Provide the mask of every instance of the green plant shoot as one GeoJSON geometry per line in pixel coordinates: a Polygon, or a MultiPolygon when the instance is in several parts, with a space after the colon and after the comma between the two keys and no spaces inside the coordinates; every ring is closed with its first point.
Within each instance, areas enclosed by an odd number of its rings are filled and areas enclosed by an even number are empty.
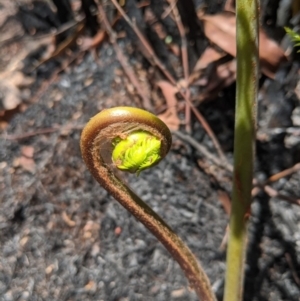
{"type": "Polygon", "coordinates": [[[237,56],[237,74],[236,97],[235,137],[234,142],[234,161],[233,184],[232,203],[229,229],[230,227],[228,242],[224,301],[243,301],[244,276],[245,258],[247,243],[247,228],[251,205],[252,198],[251,196],[255,148],[256,128],[256,116],[258,81],[258,67],[259,63],[258,54],[258,24],[259,16],[258,12],[259,4],[258,0],[236,0],[237,56]]]}
{"type": "Polygon", "coordinates": [[[118,169],[132,173],[137,173],[137,176],[143,170],[151,167],[159,162],[161,158],[160,153],[161,146],[161,142],[158,138],[147,132],[135,132],[130,134],[124,139],[119,137],[114,139],[113,144],[114,148],[112,154],[112,160],[115,165],[118,169]]]}
{"type": "MultiPolygon", "coordinates": [[[[294,47],[299,47],[300,45],[300,35],[291,29],[287,27],[285,27],[285,30],[286,32],[294,43],[294,47]]],[[[300,50],[299,50],[296,52],[300,52],[300,50]]]]}

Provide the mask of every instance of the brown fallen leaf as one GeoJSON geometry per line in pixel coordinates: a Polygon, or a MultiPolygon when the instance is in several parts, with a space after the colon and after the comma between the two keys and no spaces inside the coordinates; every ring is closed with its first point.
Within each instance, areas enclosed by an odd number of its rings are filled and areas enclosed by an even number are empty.
{"type": "MultiPolygon", "coordinates": [[[[203,21],[204,27],[204,31],[207,37],[216,45],[226,52],[230,54],[235,57],[236,55],[236,23],[235,14],[230,12],[223,12],[218,14],[212,15],[200,15],[200,19],[203,21]]],[[[263,29],[260,29],[259,34],[259,54],[262,72],[273,79],[278,68],[281,63],[287,61],[287,59],[284,52],[278,44],[273,40],[267,36],[263,29]]]]}
{"type": "Polygon", "coordinates": [[[211,63],[218,60],[226,55],[226,54],[219,51],[218,51],[212,47],[208,46],[198,60],[193,70],[193,72],[204,69],[211,63]]]}
{"type": "MultiPolygon", "coordinates": [[[[204,86],[204,79],[199,81],[199,85],[204,87],[201,92],[197,95],[196,100],[201,101],[212,99],[216,97],[220,91],[221,91],[226,87],[230,86],[236,79],[236,60],[232,60],[228,62],[215,67],[215,68],[211,69],[209,74],[207,74],[207,82],[204,86]]],[[[198,81],[193,84],[198,84],[198,81]]]]}
{"type": "Polygon", "coordinates": [[[5,110],[11,110],[16,108],[22,101],[21,96],[20,88],[27,87],[31,85],[34,81],[34,79],[26,76],[22,72],[13,70],[14,71],[8,70],[0,73],[0,95],[3,95],[0,98],[0,111],[5,110]]]}
{"type": "MultiPolygon", "coordinates": [[[[236,79],[236,60],[231,58],[227,58],[224,56],[219,59],[219,60],[211,62],[203,69],[197,71],[193,71],[189,79],[190,85],[194,87],[199,86],[199,88],[196,94],[195,92],[191,99],[197,103],[208,100],[213,99],[226,87],[230,86],[236,79]]],[[[207,61],[209,63],[209,57],[207,61]]]]}
{"type": "Polygon", "coordinates": [[[163,113],[158,115],[159,118],[168,126],[170,130],[175,131],[179,129],[180,123],[175,116],[170,110],[165,110],[167,111],[163,113]]]}
{"type": "Polygon", "coordinates": [[[235,81],[236,77],[236,60],[226,53],[211,46],[208,46],[201,56],[199,58],[189,78],[189,86],[197,86],[201,87],[191,98],[199,102],[215,98],[222,89],[229,86],[235,81]]]}
{"type": "MultiPolygon", "coordinates": [[[[7,111],[11,111],[17,108],[22,102],[22,97],[20,89],[30,86],[35,80],[31,77],[27,76],[21,71],[24,67],[24,59],[29,55],[38,49],[46,45],[48,45],[50,40],[49,37],[44,37],[36,40],[32,39],[26,40],[19,45],[16,51],[4,65],[3,64],[4,68],[0,72],[0,116],[4,116],[7,111]]],[[[2,64],[4,63],[2,60],[2,64]]]]}
{"type": "Polygon", "coordinates": [[[12,110],[16,108],[21,102],[21,97],[19,89],[12,84],[8,81],[4,80],[0,81],[0,94],[4,96],[1,99],[0,109],[1,111],[12,110]]]}
{"type": "Polygon", "coordinates": [[[229,217],[231,210],[231,201],[230,197],[227,192],[219,189],[217,190],[218,198],[224,209],[224,210],[229,217]]]}
{"type": "Polygon", "coordinates": [[[225,53],[220,53],[222,52],[218,51],[212,47],[208,46],[198,60],[190,76],[189,77],[189,82],[190,86],[192,84],[202,76],[209,65],[218,60],[226,55],[225,53]]]}
{"type": "Polygon", "coordinates": [[[166,123],[169,128],[174,131],[179,129],[180,121],[180,120],[177,114],[177,102],[176,93],[178,93],[178,89],[170,83],[166,81],[161,81],[157,82],[158,87],[160,88],[166,100],[168,109],[162,114],[158,115],[159,118],[166,123]]]}

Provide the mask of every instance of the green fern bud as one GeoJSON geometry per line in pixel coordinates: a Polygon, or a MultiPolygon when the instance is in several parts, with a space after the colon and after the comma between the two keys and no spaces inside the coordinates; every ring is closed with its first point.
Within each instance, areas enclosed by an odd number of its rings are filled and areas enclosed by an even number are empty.
{"type": "Polygon", "coordinates": [[[118,169],[139,175],[141,171],[151,167],[159,162],[161,158],[160,154],[161,148],[161,141],[150,133],[143,131],[139,131],[129,134],[124,140],[119,137],[114,139],[113,144],[112,160],[114,164],[118,169]]]}

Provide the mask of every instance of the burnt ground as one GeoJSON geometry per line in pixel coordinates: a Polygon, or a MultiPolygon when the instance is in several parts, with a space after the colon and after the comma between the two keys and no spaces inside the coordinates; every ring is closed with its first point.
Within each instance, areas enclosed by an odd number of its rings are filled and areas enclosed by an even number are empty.
{"type": "MultiPolygon", "coordinates": [[[[1,140],[2,184],[5,189],[1,189],[1,265],[2,269],[1,290],[3,300],[98,300],[196,300],[194,293],[188,290],[186,281],[180,269],[153,236],[102,189],[93,179],[82,162],[79,146],[80,130],[71,129],[64,133],[57,132],[17,141],[1,140]],[[14,166],[14,162],[20,155],[20,148],[31,145],[34,149],[34,167],[30,172],[14,166]],[[67,215],[71,221],[67,222],[63,215],[67,215]]],[[[224,255],[218,251],[226,226],[227,219],[210,185],[209,178],[200,171],[190,157],[174,150],[157,168],[144,172],[138,177],[131,175],[126,176],[131,187],[178,232],[202,260],[214,283],[219,284],[224,270],[224,255]]],[[[121,84],[112,88],[114,71],[117,66],[114,55],[107,46],[100,54],[107,59],[99,67],[89,55],[83,62],[61,77],[58,83],[53,85],[37,104],[32,106],[12,121],[7,132],[9,135],[33,131],[38,128],[48,128],[56,124],[63,126],[68,124],[81,125],[88,121],[90,117],[103,108],[120,105],[135,105],[125,95],[121,84]],[[94,78],[93,83],[85,88],[84,81],[88,77],[94,78]],[[53,98],[59,92],[63,97],[54,103],[53,98]]]]}
{"type": "MultiPolygon", "coordinates": [[[[0,138],[0,300],[108,300],[197,300],[179,267],[155,238],[95,182],[82,161],[79,146],[80,133],[83,126],[91,117],[104,108],[120,105],[138,106],[136,98],[131,98],[125,86],[126,81],[110,45],[106,42],[99,51],[100,60],[96,61],[90,53],[79,62],[71,66],[52,83],[37,101],[12,118],[0,138]]],[[[180,141],[174,136],[173,146],[168,156],[157,167],[141,173],[139,177],[127,174],[123,176],[135,192],[143,198],[156,212],[160,214],[183,239],[203,264],[217,295],[221,298],[224,283],[225,253],[222,243],[226,230],[228,220],[218,196],[219,185],[230,192],[230,176],[210,165],[223,180],[221,184],[196,164],[198,159],[206,160],[188,144],[180,141]]],[[[250,221],[245,290],[245,300],[277,301],[281,300],[298,301],[300,293],[300,211],[299,207],[261,192],[254,200],[250,221]]],[[[279,80],[265,80],[260,90],[259,123],[260,134],[257,145],[256,177],[261,180],[299,162],[299,101],[293,93],[293,109],[286,109],[288,101],[287,84],[279,80]],[[281,106],[274,104],[279,97],[281,106]],[[281,118],[290,121],[285,125],[281,118]]],[[[234,85],[222,91],[218,98],[199,107],[216,132],[230,161],[232,157],[234,94],[234,85]]],[[[271,184],[273,188],[288,196],[300,196],[300,171],[271,184]]],[[[213,151],[212,144],[201,127],[195,122],[193,137],[213,151]]],[[[38,87],[37,82],[32,88],[33,96],[38,87]]],[[[135,65],[138,59],[132,59],[131,63],[135,65]]]]}

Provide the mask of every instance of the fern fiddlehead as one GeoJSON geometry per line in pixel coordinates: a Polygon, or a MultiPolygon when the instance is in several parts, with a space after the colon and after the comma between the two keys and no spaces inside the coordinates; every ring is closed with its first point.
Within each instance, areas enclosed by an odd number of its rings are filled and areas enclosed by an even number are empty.
{"type": "Polygon", "coordinates": [[[182,241],[174,231],[169,227],[161,217],[157,214],[140,198],[116,176],[111,165],[115,165],[119,169],[139,174],[143,170],[156,164],[165,157],[169,150],[172,141],[170,132],[166,125],[159,119],[151,113],[136,108],[126,107],[115,108],[104,110],[92,118],[83,130],[81,138],[81,150],[83,158],[89,170],[97,181],[124,207],[149,229],[166,248],[182,268],[191,285],[195,290],[201,301],[211,301],[216,300],[214,295],[211,290],[209,281],[205,273],[190,250],[182,241]]]}

